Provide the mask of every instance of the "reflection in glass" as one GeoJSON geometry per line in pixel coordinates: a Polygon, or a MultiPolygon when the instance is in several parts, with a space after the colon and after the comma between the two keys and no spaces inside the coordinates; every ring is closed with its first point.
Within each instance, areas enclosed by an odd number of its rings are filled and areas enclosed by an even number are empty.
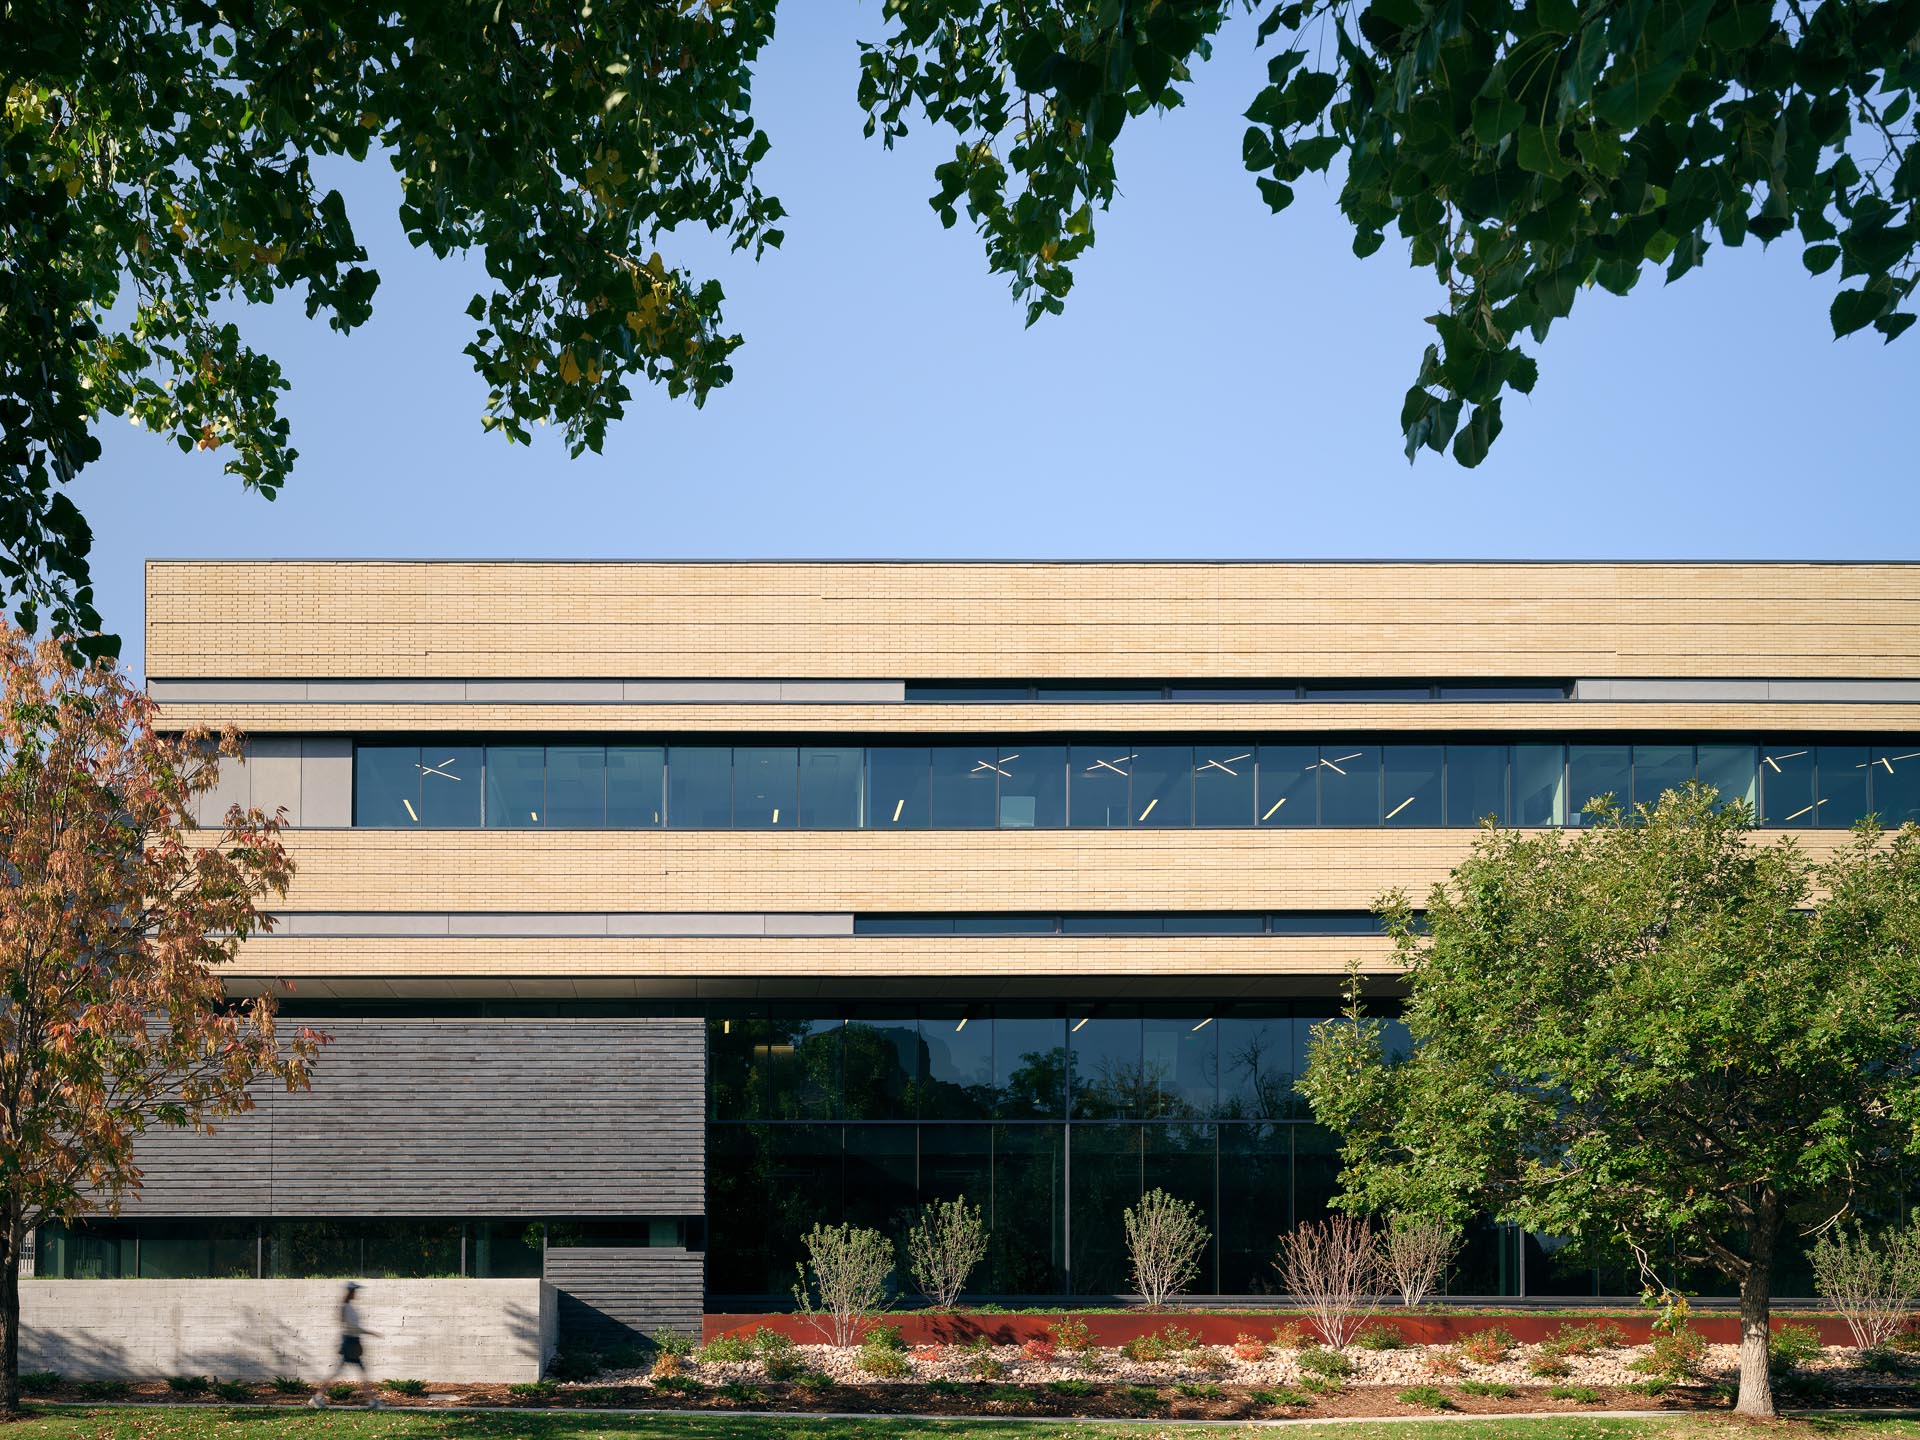
{"type": "Polygon", "coordinates": [[[1583,813],[1590,801],[1604,797],[1623,810],[1628,808],[1631,795],[1631,747],[1624,745],[1575,745],[1568,746],[1568,785],[1570,800],[1568,823],[1574,826],[1590,825],[1591,817],[1583,813]]]}
{"type": "Polygon", "coordinates": [[[922,1015],[920,1023],[925,1072],[921,1083],[918,1114],[931,1119],[987,1119],[994,1111],[994,1021],[990,1016],[961,1007],[929,1007],[922,1015]]]}
{"type": "Polygon", "coordinates": [[[1725,805],[1737,801],[1745,803],[1756,814],[1756,749],[1751,745],[1703,744],[1697,747],[1697,778],[1702,785],[1713,788],[1718,794],[1718,804],[1725,805]]]}
{"type": "Polygon", "coordinates": [[[1303,745],[1262,745],[1258,750],[1258,784],[1257,807],[1259,824],[1286,827],[1312,826],[1318,823],[1317,793],[1319,766],[1318,747],[1303,745]]]}
{"type": "Polygon", "coordinates": [[[1635,806],[1655,807],[1666,792],[1681,790],[1694,778],[1694,753],[1692,745],[1654,744],[1635,744],[1633,748],[1633,802],[1635,806]]]}
{"type": "Polygon", "coordinates": [[[908,1125],[849,1126],[844,1130],[843,1213],[845,1223],[877,1230],[884,1235],[902,1235],[912,1226],[918,1202],[916,1129],[908,1125]]]}
{"type": "Polygon", "coordinates": [[[1066,1022],[1060,1017],[1025,1017],[1000,1013],[994,1018],[994,1062],[996,1117],[1004,1119],[1064,1119],[1067,1060],[1066,1022]]]}
{"type": "Polygon", "coordinates": [[[1761,769],[1762,821],[1767,824],[1792,828],[1811,828],[1816,799],[1813,793],[1814,759],[1812,746],[1790,745],[1763,746],[1761,750],[1761,769]]]}
{"type": "Polygon", "coordinates": [[[861,747],[814,747],[802,747],[799,753],[799,824],[804,829],[857,829],[862,823],[861,795],[865,755],[861,747]]]}
{"type": "Polygon", "coordinates": [[[1013,1294],[1054,1294],[1064,1290],[1064,1243],[1066,1200],[1064,1126],[1013,1125],[996,1127],[993,1142],[993,1210],[990,1243],[990,1285],[995,1292],[1013,1294]]]}
{"type": "Polygon", "coordinates": [[[997,785],[1000,775],[997,746],[960,745],[930,747],[930,785],[931,827],[937,829],[983,829],[995,826],[997,785]]]}
{"type": "Polygon", "coordinates": [[[360,745],[355,750],[355,799],[354,824],[364,827],[419,826],[420,750],[418,746],[360,745]]]}
{"type": "Polygon", "coordinates": [[[1193,1288],[1197,1291],[1217,1293],[1216,1265],[1219,1224],[1216,1203],[1217,1141],[1213,1125],[1176,1123],[1142,1126],[1142,1192],[1159,1189],[1195,1208],[1209,1238],[1198,1260],[1198,1272],[1193,1288]]]}
{"type": "Polygon", "coordinates": [[[1248,1120],[1292,1117],[1300,1110],[1293,1088],[1296,1077],[1295,1020],[1286,1016],[1229,1016],[1218,1019],[1221,1081],[1218,1114],[1224,1118],[1248,1120]]]}
{"type": "Polygon", "coordinates": [[[1075,1119],[1108,1119],[1139,1118],[1143,1086],[1141,1020],[1136,1016],[1109,1014],[1076,1017],[1069,1029],[1072,1113],[1075,1119]]]}
{"type": "Polygon", "coordinates": [[[1124,1294],[1130,1289],[1122,1213],[1138,1203],[1141,1193],[1142,1127],[1136,1124],[1076,1125],[1070,1129],[1072,1291],[1081,1294],[1124,1294]]]}
{"type": "Polygon", "coordinates": [[[1060,828],[1066,825],[1067,803],[1067,747],[1051,745],[1001,747],[996,762],[999,772],[999,825],[1003,828],[1060,828]]]}
{"type": "Polygon", "coordinates": [[[606,747],[561,745],[547,747],[547,824],[557,828],[601,828],[606,823],[606,747]]]}
{"type": "Polygon", "coordinates": [[[1193,748],[1193,789],[1194,823],[1199,826],[1250,827],[1255,819],[1256,779],[1255,748],[1250,744],[1236,745],[1202,744],[1193,748]]]}
{"type": "Polygon", "coordinates": [[[1817,825],[1823,828],[1849,829],[1868,813],[1868,750],[1863,746],[1819,746],[1816,755],[1818,794],[1815,815],[1817,825]]]}
{"type": "Polygon", "coordinates": [[[878,746],[869,748],[868,765],[871,806],[868,823],[876,828],[927,828],[929,812],[928,798],[930,753],[926,746],[878,746]]]}
{"type": "Polygon", "coordinates": [[[1911,822],[1920,822],[1920,751],[1897,746],[1873,748],[1871,765],[1872,802],[1881,824],[1890,829],[1911,822]]]}
{"type": "Polygon", "coordinates": [[[1142,1023],[1142,1062],[1137,1104],[1142,1119],[1184,1119],[1210,1117],[1218,1104],[1219,1034],[1217,1023],[1210,1017],[1176,1016],[1147,1016],[1142,1023]]]}
{"type": "Polygon", "coordinates": [[[1394,745],[1383,748],[1385,824],[1403,827],[1436,827],[1442,821],[1442,747],[1435,745],[1394,745]]]}
{"type": "Polygon", "coordinates": [[[732,822],[732,750],[727,746],[674,745],[669,749],[667,770],[668,822],[675,829],[729,829],[732,822]]]}
{"type": "Polygon", "coordinates": [[[1381,755],[1379,747],[1356,744],[1333,744],[1320,746],[1319,772],[1321,824],[1331,826],[1371,827],[1381,824],[1381,755]]]}
{"type": "MultiPolygon", "coordinates": [[[[528,828],[540,826],[545,805],[545,751],[543,746],[489,746],[486,753],[486,782],[485,823],[490,828],[528,828]]],[[[429,764],[423,764],[422,791],[425,800],[429,788],[438,786],[441,773],[429,764]]]]}
{"type": "Polygon", "coordinates": [[[1558,745],[1515,745],[1513,749],[1513,801],[1515,824],[1524,827],[1563,826],[1566,822],[1566,781],[1564,748],[1558,745]]]}
{"type": "Polygon", "coordinates": [[[920,1072],[920,1043],[918,1022],[910,1016],[899,1020],[850,1020],[845,1028],[842,1059],[844,1098],[841,1114],[849,1120],[894,1120],[915,1118],[914,1107],[918,1095],[920,1072]]]}
{"type": "Polygon", "coordinates": [[[420,823],[425,828],[479,828],[482,822],[483,804],[482,783],[482,747],[446,745],[436,747],[423,745],[419,764],[420,784],[419,799],[420,823]]]}
{"type": "Polygon", "coordinates": [[[1077,745],[1070,747],[1070,784],[1069,823],[1076,828],[1125,828],[1128,824],[1129,779],[1133,760],[1133,752],[1124,745],[1077,745]]]}
{"type": "Polygon", "coordinates": [[[1507,792],[1508,748],[1504,745],[1447,745],[1446,753],[1447,825],[1472,828],[1490,815],[1497,826],[1507,823],[1507,792]]]}
{"type": "Polygon", "coordinates": [[[1273,1263],[1279,1237],[1291,1225],[1291,1143],[1294,1126],[1269,1124],[1224,1124],[1219,1127],[1219,1214],[1220,1290],[1226,1294],[1274,1294],[1280,1290],[1280,1277],[1273,1263]]]}
{"type": "Polygon", "coordinates": [[[1131,794],[1132,824],[1142,827],[1186,827],[1192,825],[1193,752],[1191,746],[1140,746],[1135,753],[1131,769],[1131,794]]]}
{"type": "Polygon", "coordinates": [[[798,823],[798,751],[792,747],[736,747],[733,752],[733,827],[737,829],[795,828],[798,823]]]}

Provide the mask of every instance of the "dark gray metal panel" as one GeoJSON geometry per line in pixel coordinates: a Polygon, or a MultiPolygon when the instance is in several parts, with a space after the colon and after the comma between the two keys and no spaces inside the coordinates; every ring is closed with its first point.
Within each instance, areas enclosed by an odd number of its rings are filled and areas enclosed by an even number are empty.
{"type": "Polygon", "coordinates": [[[560,1349],[600,1349],[629,1344],[663,1326],[698,1336],[704,1304],[704,1256],[701,1252],[667,1248],[550,1247],[546,1253],[546,1277],[559,1291],[560,1349]]]}
{"type": "Polygon", "coordinates": [[[135,1154],[145,1173],[143,1191],[125,1205],[129,1215],[697,1216],[704,1213],[705,1044],[701,1020],[656,1018],[589,1020],[336,1020],[319,1025],[333,1037],[315,1064],[313,1090],[298,1094],[262,1089],[254,1112],[219,1124],[213,1136],[166,1130],[142,1136],[135,1154]]]}

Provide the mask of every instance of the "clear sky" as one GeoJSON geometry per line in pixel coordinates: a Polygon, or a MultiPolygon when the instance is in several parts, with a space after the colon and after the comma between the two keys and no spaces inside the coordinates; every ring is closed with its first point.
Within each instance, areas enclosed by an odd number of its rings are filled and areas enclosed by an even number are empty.
{"type": "Polygon", "coordinates": [[[287,302],[240,317],[294,382],[286,407],[302,458],[278,502],[245,496],[211,456],[188,457],[121,422],[106,427],[104,457],[74,488],[95,529],[100,607],[138,665],[142,562],[149,556],[595,557],[1519,557],[1916,559],[1920,505],[1920,332],[1888,348],[1870,333],[1834,343],[1826,319],[1835,277],[1808,278],[1794,242],[1709,252],[1707,266],[1671,288],[1652,278],[1625,300],[1593,292],[1554,330],[1534,396],[1508,399],[1505,434],[1475,472],[1429,454],[1407,465],[1396,420],[1439,295],[1392,240],[1367,262],[1354,259],[1332,187],[1310,177],[1283,216],[1270,215],[1238,161],[1244,111],[1264,73],[1248,24],[1230,29],[1183,111],[1130,124],[1119,157],[1123,196],[1104,218],[1064,315],[1029,329],[965,223],[945,233],[925,201],[945,142],[925,136],[890,153],[860,135],[855,40],[880,28],[877,3],[789,0],[756,84],[756,111],[774,141],[761,180],[791,210],[786,246],[757,265],[694,236],[662,248],[722,276],[730,327],[745,334],[733,384],[701,409],[643,389],[600,455],[570,461],[557,433],[517,448],[479,430],[484,388],[461,352],[473,325],[462,310],[483,279],[477,259],[438,262],[406,245],[394,215],[398,187],[383,163],[334,172],[383,280],[373,323],[342,339],[287,302]]]}

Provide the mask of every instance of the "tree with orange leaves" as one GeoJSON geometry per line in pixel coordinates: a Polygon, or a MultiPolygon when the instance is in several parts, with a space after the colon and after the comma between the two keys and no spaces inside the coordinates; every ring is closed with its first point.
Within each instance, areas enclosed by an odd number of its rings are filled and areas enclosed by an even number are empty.
{"type": "Polygon", "coordinates": [[[261,902],[285,893],[292,871],[277,817],[231,807],[219,835],[194,837],[193,802],[216,784],[219,758],[241,756],[238,733],[158,733],[153,703],[106,660],[76,667],[59,643],[9,628],[0,640],[5,689],[0,694],[0,1416],[18,1411],[19,1274],[23,1248],[34,1227],[116,1207],[140,1183],[134,1141],[150,1125],[211,1129],[214,1119],[251,1108],[248,1086],[262,1078],[304,1089],[320,1039],[307,1031],[278,1035],[271,996],[230,1002],[217,970],[247,937],[272,928],[261,902]]]}

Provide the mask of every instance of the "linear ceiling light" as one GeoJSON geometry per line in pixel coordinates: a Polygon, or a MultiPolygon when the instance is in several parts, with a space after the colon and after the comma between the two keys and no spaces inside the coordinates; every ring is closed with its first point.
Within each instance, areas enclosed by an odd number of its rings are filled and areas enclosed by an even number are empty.
{"type": "Polygon", "coordinates": [[[962,1016],[956,1026],[956,1033],[963,1031],[970,1017],[962,1016]]]}
{"type": "Polygon", "coordinates": [[[1087,1024],[1092,1017],[1089,1015],[1082,1018],[1075,1023],[1072,1028],[1072,1032],[1076,1033],[1087,1024]]]}
{"type": "Polygon", "coordinates": [[[904,806],[904,796],[897,801],[892,817],[892,823],[896,824],[900,821],[904,806]]]}
{"type": "Polygon", "coordinates": [[[419,817],[411,802],[403,797],[402,802],[406,809],[411,819],[415,824],[419,823],[419,817]]]}
{"type": "Polygon", "coordinates": [[[771,816],[771,824],[777,826],[779,822],[780,811],[778,807],[774,807],[771,816]]]}
{"type": "Polygon", "coordinates": [[[1413,803],[1415,797],[1409,796],[1384,817],[1388,820],[1392,819],[1413,803]]]}
{"type": "Polygon", "coordinates": [[[1210,1015],[1191,1028],[1196,1033],[1213,1022],[1214,1017],[1210,1015]]]}
{"type": "Polygon", "coordinates": [[[1286,797],[1283,796],[1274,803],[1261,817],[1262,822],[1270,819],[1279,808],[1284,805],[1286,797]]]}
{"type": "Polygon", "coordinates": [[[1158,797],[1156,797],[1148,803],[1136,823],[1144,823],[1158,803],[1158,797]]]}

